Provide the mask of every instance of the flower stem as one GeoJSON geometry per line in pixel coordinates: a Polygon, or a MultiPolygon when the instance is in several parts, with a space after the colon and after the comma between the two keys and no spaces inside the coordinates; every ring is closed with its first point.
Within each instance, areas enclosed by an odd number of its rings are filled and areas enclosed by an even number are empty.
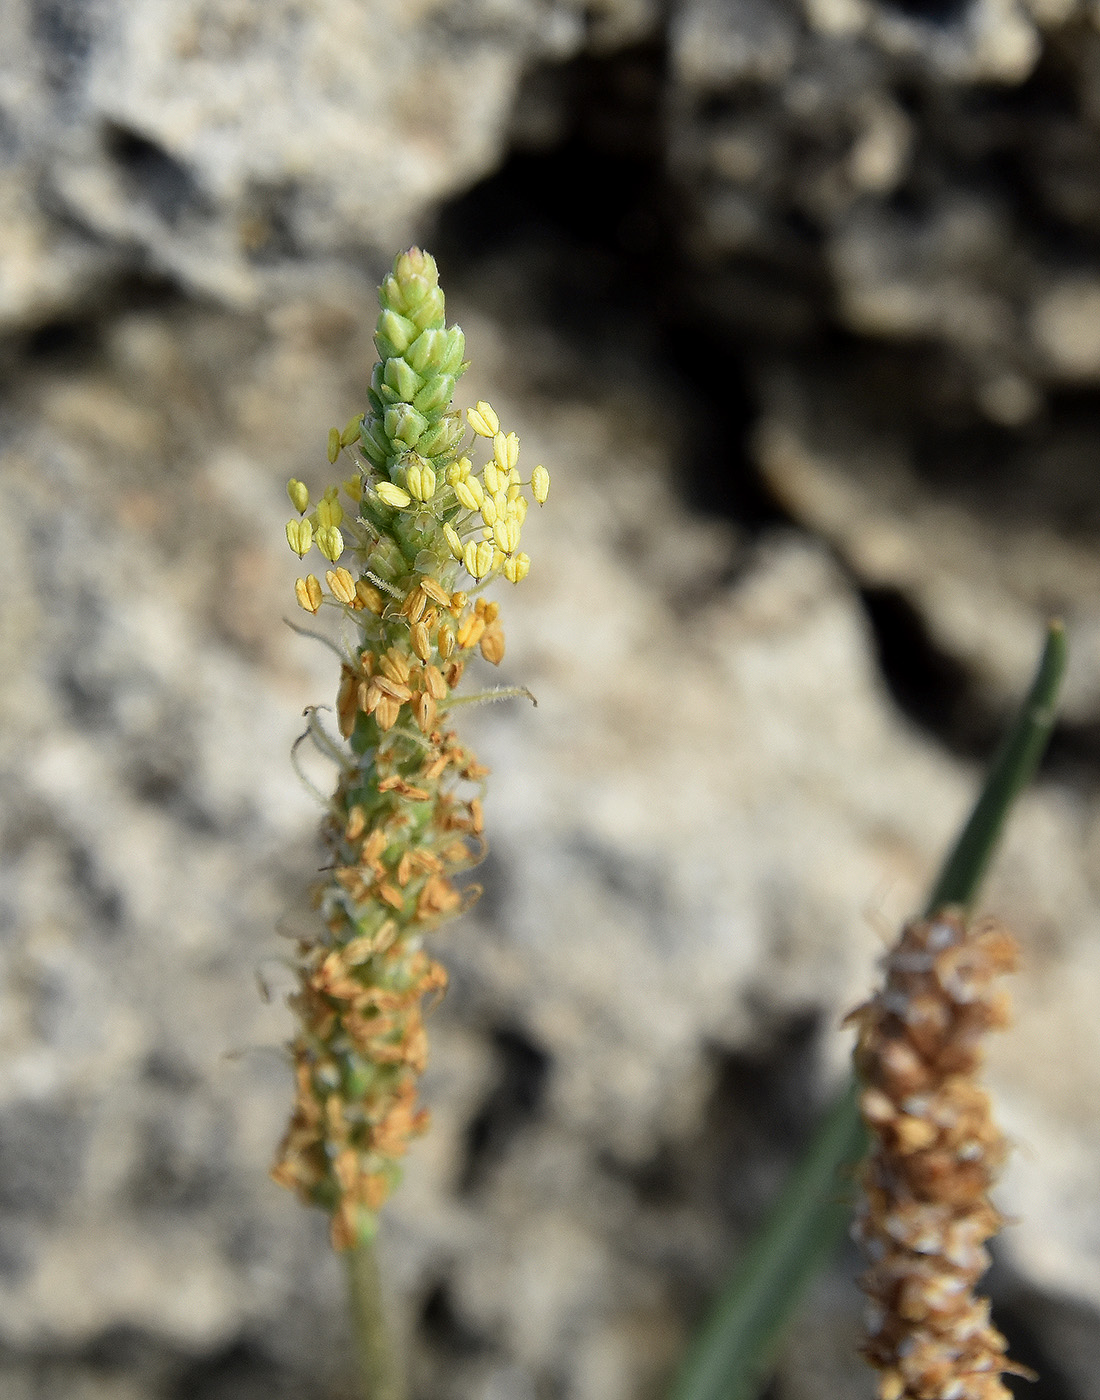
{"type": "Polygon", "coordinates": [[[356,1243],[345,1251],[351,1317],[357,1353],[363,1400],[405,1400],[404,1377],[386,1318],[380,1275],[374,1240],[356,1243]]]}
{"type": "MultiPolygon", "coordinates": [[[[850,1213],[843,1199],[868,1139],[859,1117],[857,1085],[850,1079],[820,1123],[807,1148],[699,1330],[674,1381],[669,1400],[752,1400],[762,1388],[805,1290],[842,1238],[850,1213]]],[[[972,906],[1014,800],[1033,777],[1054,725],[1057,698],[1066,665],[1067,649],[1064,625],[1056,619],[1049,626],[1045,645],[1031,688],[994,757],[976,803],[936,881],[927,906],[930,913],[948,904],[972,906]]]]}

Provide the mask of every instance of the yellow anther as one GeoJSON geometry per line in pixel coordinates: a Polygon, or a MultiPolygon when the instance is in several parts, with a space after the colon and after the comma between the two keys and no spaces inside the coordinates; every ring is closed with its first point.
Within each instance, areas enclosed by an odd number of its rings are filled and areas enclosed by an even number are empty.
{"type": "Polygon", "coordinates": [[[356,583],[349,571],[345,568],[326,571],[326,581],[332,594],[341,602],[350,606],[355,604],[357,598],[356,589],[356,583]]]}
{"type": "Polygon", "coordinates": [[[286,538],[291,549],[301,558],[310,550],[313,542],[313,528],[309,520],[292,520],[286,524],[286,538]]]}
{"type": "MultiPolygon", "coordinates": [[[[396,647],[390,646],[379,660],[379,669],[381,676],[399,686],[404,686],[410,675],[410,663],[406,655],[396,647]]],[[[407,694],[401,695],[391,687],[388,692],[403,700],[409,698],[407,694]]]]}
{"type": "Polygon", "coordinates": [[[450,602],[450,596],[442,586],[432,576],[424,576],[420,582],[420,587],[427,597],[441,606],[448,606],[450,602]]]}
{"type": "Polygon", "coordinates": [[[484,633],[487,625],[485,619],[474,614],[470,614],[460,626],[457,636],[457,643],[460,648],[465,649],[473,646],[480,640],[484,633]]]}
{"type": "Polygon", "coordinates": [[[488,628],[480,640],[480,651],[485,660],[494,665],[499,665],[505,654],[505,640],[503,630],[497,626],[488,628]]]}
{"type": "Polygon", "coordinates": [[[427,661],[432,653],[429,630],[426,624],[422,621],[415,624],[411,629],[411,642],[414,653],[423,661],[427,661]]]}
{"type": "Polygon", "coordinates": [[[358,579],[355,588],[358,605],[377,615],[381,615],[385,601],[380,591],[365,579],[358,579]]]}
{"type": "Polygon", "coordinates": [[[446,481],[453,487],[457,482],[467,480],[472,470],[472,463],[468,457],[462,456],[446,468],[446,481]]]}
{"type": "Polygon", "coordinates": [[[495,463],[491,462],[484,467],[483,474],[485,488],[494,495],[506,481],[506,477],[502,478],[502,474],[495,463]]]}
{"type": "Polygon", "coordinates": [[[291,479],[287,484],[287,492],[291,502],[300,515],[305,513],[308,508],[310,500],[309,490],[304,483],[296,479],[291,479]]]}
{"type": "Polygon", "coordinates": [[[317,530],[329,526],[340,526],[344,517],[344,512],[337,500],[330,498],[326,491],[326,496],[318,504],[311,518],[317,530]]]}
{"type": "Polygon", "coordinates": [[[505,494],[509,501],[514,501],[520,497],[522,489],[520,482],[512,481],[510,473],[509,482],[505,494]]]}
{"type": "Polygon", "coordinates": [[[550,479],[547,469],[539,464],[533,471],[531,481],[531,487],[534,498],[540,505],[545,503],[548,494],[550,479]]]}
{"type": "Polygon", "coordinates": [[[530,563],[529,557],[526,553],[520,552],[505,560],[503,571],[505,577],[514,584],[518,584],[529,573],[530,563]]]}
{"type": "Polygon", "coordinates": [[[481,578],[488,574],[493,567],[495,562],[496,550],[490,542],[484,541],[478,544],[476,561],[478,568],[477,577],[481,578]]]}
{"type": "Polygon", "coordinates": [[[438,648],[440,656],[443,660],[448,659],[452,653],[454,648],[454,634],[449,627],[441,627],[438,636],[438,648]]]}
{"type": "Polygon", "coordinates": [[[481,507],[481,514],[486,526],[491,527],[495,524],[497,517],[497,508],[495,500],[492,496],[486,496],[483,501],[481,507]]]}
{"type": "Polygon", "coordinates": [[[362,477],[357,474],[350,477],[343,482],[343,487],[346,493],[353,501],[358,502],[361,500],[363,485],[362,477]]]}
{"type": "Polygon", "coordinates": [[[507,495],[503,489],[499,489],[492,495],[498,518],[507,516],[509,513],[509,503],[507,495]]]}
{"type": "Polygon", "coordinates": [[[449,524],[445,523],[443,526],[443,532],[451,552],[455,559],[459,560],[463,560],[463,545],[460,537],[455,529],[449,524]]]}
{"type": "Polygon", "coordinates": [[[342,536],[338,528],[333,525],[321,527],[316,534],[316,545],[324,557],[335,563],[339,560],[344,548],[342,536]]]}
{"type": "Polygon", "coordinates": [[[360,433],[360,428],[364,415],[360,413],[350,418],[340,435],[340,447],[346,447],[359,439],[360,433]]]}
{"type": "Polygon", "coordinates": [[[478,401],[475,408],[467,410],[467,420],[470,426],[477,435],[491,439],[499,430],[499,419],[489,403],[485,401],[478,401]]]}
{"type": "Polygon", "coordinates": [[[498,518],[494,526],[494,539],[496,544],[505,554],[512,554],[518,546],[520,535],[520,528],[516,522],[498,518]]]}
{"type": "Polygon", "coordinates": [[[406,475],[407,486],[411,496],[422,502],[430,501],[436,491],[436,475],[432,467],[428,463],[421,465],[414,465],[409,467],[406,475]]]}
{"type": "Polygon", "coordinates": [[[506,434],[498,432],[494,437],[494,458],[501,470],[507,472],[515,468],[518,462],[520,445],[517,434],[513,432],[506,434]]]}
{"type": "Polygon", "coordinates": [[[527,502],[524,497],[520,496],[509,502],[508,509],[508,515],[510,519],[514,519],[521,527],[525,520],[528,508],[527,502]]]}
{"type": "Polygon", "coordinates": [[[468,573],[479,580],[487,575],[492,567],[494,551],[493,545],[487,541],[478,542],[470,541],[465,547],[463,561],[468,573]]]}
{"type": "Polygon", "coordinates": [[[339,488],[334,485],[330,485],[323,493],[323,499],[332,502],[337,500],[339,493],[339,488]]]}
{"type": "Polygon", "coordinates": [[[419,621],[425,612],[426,606],[426,599],[424,594],[418,586],[409,591],[401,610],[402,614],[407,617],[410,625],[419,621]]]}
{"type": "Polygon", "coordinates": [[[295,592],[298,603],[305,610],[315,614],[319,609],[322,601],[322,594],[319,582],[315,576],[311,574],[304,579],[298,578],[295,583],[295,592]]]}
{"type": "Polygon", "coordinates": [[[334,464],[338,458],[341,448],[341,434],[338,428],[334,427],[329,430],[327,445],[327,456],[330,463],[334,464]]]}
{"type": "MultiPolygon", "coordinates": [[[[440,669],[433,664],[429,664],[424,669],[424,682],[425,690],[437,701],[443,700],[448,692],[440,669]]],[[[453,650],[453,634],[447,633],[451,638],[451,650],[453,650]]]]}
{"type": "Polygon", "coordinates": [[[479,510],[485,495],[480,479],[472,475],[466,480],[460,481],[454,485],[455,494],[460,503],[468,510],[479,510]]]}
{"type": "Polygon", "coordinates": [[[407,507],[411,501],[409,494],[396,485],[387,481],[383,481],[375,488],[378,496],[385,504],[397,509],[407,507]]]}

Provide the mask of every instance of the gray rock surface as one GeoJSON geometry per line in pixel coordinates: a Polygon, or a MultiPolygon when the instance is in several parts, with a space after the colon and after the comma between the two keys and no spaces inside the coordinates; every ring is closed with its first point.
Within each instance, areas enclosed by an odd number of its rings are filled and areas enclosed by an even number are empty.
{"type": "Polygon", "coordinates": [[[0,326],[20,326],[57,314],[111,273],[140,266],[231,306],[251,307],[296,259],[347,258],[407,244],[427,209],[492,171],[502,157],[517,81],[527,64],[571,58],[585,42],[622,43],[653,21],[648,0],[614,0],[591,9],[569,0],[530,5],[508,0],[407,4],[401,0],[294,2],[159,0],[154,3],[11,0],[0,20],[0,110],[4,118],[0,194],[6,237],[0,297],[0,326]]]}

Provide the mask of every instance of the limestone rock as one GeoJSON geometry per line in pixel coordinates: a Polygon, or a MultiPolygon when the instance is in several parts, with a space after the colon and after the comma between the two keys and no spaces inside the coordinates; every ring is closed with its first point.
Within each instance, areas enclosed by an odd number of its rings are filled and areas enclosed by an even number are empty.
{"type": "MultiPolygon", "coordinates": [[[[868,988],[880,933],[913,909],[968,800],[976,777],[903,722],[885,694],[853,585],[822,545],[782,532],[751,546],[730,528],[686,516],[667,480],[671,427],[654,386],[582,377],[569,357],[457,306],[477,367],[467,391],[490,397],[529,455],[555,469],[550,503],[527,523],[532,575],[504,598],[510,646],[500,679],[531,685],[540,707],[487,707],[463,725],[495,772],[487,811],[494,844],[479,912],[437,940],[455,983],[431,1022],[433,1132],[415,1147],[390,1214],[385,1250],[416,1331],[417,1385],[433,1396],[538,1393],[552,1381],[582,1399],[653,1392],[682,1346],[690,1310],[721,1277],[734,1239],[761,1207],[847,1053],[838,1019],[868,988]],[[772,1085],[762,1103],[771,1138],[745,1105],[748,1082],[772,1085]],[[530,387],[550,357],[558,394],[548,403],[530,387]]],[[[289,1099],[288,1073],[274,1051],[288,1031],[276,928],[292,933],[304,918],[316,809],[286,762],[302,706],[332,695],[330,653],[284,628],[296,562],[281,543],[286,476],[325,484],[324,427],[354,410],[371,358],[369,288],[349,282],[252,319],[178,302],[110,317],[84,361],[44,362],[24,373],[2,460],[5,499],[20,502],[3,605],[4,1089],[0,1102],[2,1369],[16,1394],[44,1353],[62,1356],[43,1395],[78,1394],[113,1336],[142,1338],[137,1360],[108,1351],[125,1394],[202,1393],[198,1377],[270,1376],[269,1393],[317,1394],[348,1372],[338,1267],[325,1251],[323,1223],[264,1177],[289,1099]]],[[[1064,792],[1044,790],[1025,802],[987,902],[1010,918],[1028,953],[1016,1040],[1005,1037],[995,1071],[1008,1126],[1029,1144],[1004,1185],[1010,1259],[1032,1286],[1100,1306],[1094,1169],[1098,1054],[1094,813],[1064,792]],[[1075,1058],[1071,1094],[1049,1071],[1048,1047],[1075,1058]]],[[[806,1345],[839,1375],[835,1340],[806,1345]]],[[[824,1284],[838,1331],[851,1321],[824,1284]]]]}

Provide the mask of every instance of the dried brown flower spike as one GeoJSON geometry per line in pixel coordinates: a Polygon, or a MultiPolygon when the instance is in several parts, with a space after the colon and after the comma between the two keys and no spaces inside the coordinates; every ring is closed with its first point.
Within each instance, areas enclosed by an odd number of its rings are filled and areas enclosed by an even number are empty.
{"type": "Polygon", "coordinates": [[[1008,1400],[1001,1373],[1032,1374],[1005,1358],[1006,1341],[990,1321],[988,1300],[974,1296],[974,1286],[991,1261],[984,1244],[1004,1223],[987,1196],[1008,1148],[992,1118],[988,1096],[975,1080],[982,1061],[981,1036],[1009,1022],[1008,996],[992,984],[1016,965],[1018,947],[1007,932],[990,920],[970,926],[961,910],[948,908],[908,925],[885,961],[885,987],[847,1018],[859,1028],[854,1064],[862,1084],[861,1111],[874,1142],[862,1175],[864,1196],[853,1231],[870,1263],[860,1283],[870,1300],[864,1356],[880,1373],[879,1400],[1008,1400]]]}

